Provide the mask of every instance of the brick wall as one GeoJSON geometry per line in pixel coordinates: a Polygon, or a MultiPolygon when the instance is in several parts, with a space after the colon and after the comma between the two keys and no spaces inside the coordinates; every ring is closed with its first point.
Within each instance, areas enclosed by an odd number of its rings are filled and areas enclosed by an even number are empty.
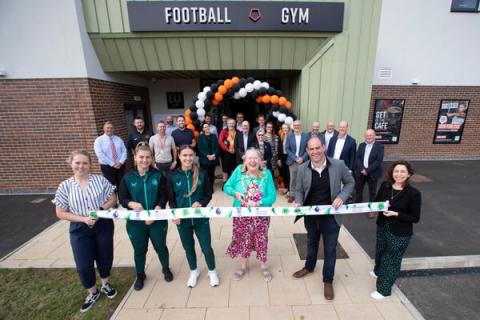
{"type": "Polygon", "coordinates": [[[425,159],[476,158],[480,157],[480,86],[373,86],[371,100],[368,126],[371,127],[373,116],[375,99],[405,99],[405,104],[399,144],[385,144],[385,159],[396,159],[402,158],[411,159],[425,159]],[[460,144],[433,144],[433,138],[436,126],[440,103],[443,99],[462,100],[470,100],[469,108],[460,144]]]}
{"type": "MultiPolygon", "coordinates": [[[[123,109],[123,103],[133,102],[133,95],[143,96],[144,102],[148,97],[148,89],[91,79],[30,79],[26,80],[0,80],[0,192],[54,190],[60,182],[72,174],[65,161],[70,151],[77,148],[86,148],[93,153],[93,142],[102,131],[103,121],[112,120],[119,135],[126,140],[127,130],[123,109]]],[[[93,172],[99,172],[99,166],[94,155],[93,172]]]]}

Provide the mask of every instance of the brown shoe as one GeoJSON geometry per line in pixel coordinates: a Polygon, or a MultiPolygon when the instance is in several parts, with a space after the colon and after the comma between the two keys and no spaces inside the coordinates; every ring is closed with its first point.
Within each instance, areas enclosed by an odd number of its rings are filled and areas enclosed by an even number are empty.
{"type": "Polygon", "coordinates": [[[303,277],[312,272],[313,271],[310,271],[304,268],[300,269],[302,270],[296,271],[297,272],[293,273],[293,277],[298,278],[298,279],[303,277]]]}
{"type": "Polygon", "coordinates": [[[287,197],[288,201],[287,199],[288,203],[293,203],[295,199],[294,198],[293,196],[289,194],[287,197]]]}
{"type": "Polygon", "coordinates": [[[324,296],[326,300],[333,300],[334,298],[334,292],[333,285],[330,283],[324,283],[324,296]]]}

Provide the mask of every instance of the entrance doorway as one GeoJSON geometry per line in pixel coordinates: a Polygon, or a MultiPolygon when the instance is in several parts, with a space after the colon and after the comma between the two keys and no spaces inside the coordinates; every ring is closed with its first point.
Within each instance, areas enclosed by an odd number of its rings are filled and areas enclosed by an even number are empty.
{"type": "Polygon", "coordinates": [[[237,100],[232,100],[224,102],[224,113],[230,116],[231,118],[236,119],[237,113],[241,113],[244,115],[244,119],[250,123],[250,127],[252,128],[256,126],[256,120],[258,113],[257,107],[255,101],[237,100]]]}
{"type": "Polygon", "coordinates": [[[133,125],[133,119],[136,117],[140,117],[144,119],[145,125],[145,129],[149,129],[150,125],[149,117],[147,111],[146,104],[144,103],[128,103],[124,104],[124,112],[128,130],[129,135],[134,132],[135,129],[133,125]]]}

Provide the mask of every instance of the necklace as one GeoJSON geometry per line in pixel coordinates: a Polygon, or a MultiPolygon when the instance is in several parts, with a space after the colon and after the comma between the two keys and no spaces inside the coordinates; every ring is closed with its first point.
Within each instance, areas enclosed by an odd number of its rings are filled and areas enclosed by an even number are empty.
{"type": "Polygon", "coordinates": [[[404,189],[399,190],[395,189],[392,187],[391,191],[391,195],[390,200],[392,200],[398,196],[404,189]],[[395,195],[394,193],[394,190],[397,191],[395,195]]]}

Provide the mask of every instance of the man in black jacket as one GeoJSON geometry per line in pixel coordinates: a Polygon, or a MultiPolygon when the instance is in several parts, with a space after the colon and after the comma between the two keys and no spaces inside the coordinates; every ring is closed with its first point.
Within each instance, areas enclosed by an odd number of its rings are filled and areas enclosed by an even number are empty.
{"type": "Polygon", "coordinates": [[[242,131],[236,134],[234,142],[234,146],[237,164],[243,163],[243,157],[245,153],[249,148],[253,147],[253,145],[256,140],[255,134],[250,131],[250,125],[248,121],[244,121],[241,123],[242,131]]]}
{"type": "Polygon", "coordinates": [[[153,135],[151,131],[146,129],[144,120],[140,117],[135,117],[134,122],[133,120],[133,125],[135,129],[128,135],[128,138],[127,147],[131,154],[133,155],[135,149],[138,143],[143,142],[149,143],[149,138],[153,135]]]}
{"type": "Polygon", "coordinates": [[[359,146],[356,155],[354,171],[356,195],[355,202],[363,202],[363,190],[366,182],[368,184],[369,196],[369,201],[372,202],[375,198],[378,179],[382,176],[382,165],[384,154],[384,146],[379,142],[375,141],[375,131],[371,129],[365,130],[365,142],[362,142],[359,146]]]}

